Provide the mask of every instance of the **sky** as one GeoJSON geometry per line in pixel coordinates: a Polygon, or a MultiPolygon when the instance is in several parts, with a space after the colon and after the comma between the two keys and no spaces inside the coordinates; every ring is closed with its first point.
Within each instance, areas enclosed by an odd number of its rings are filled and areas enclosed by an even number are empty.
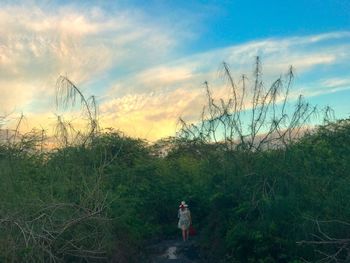
{"type": "Polygon", "coordinates": [[[105,128],[111,127],[131,136],[142,138],[152,141],[176,134],[179,116],[190,122],[197,122],[206,100],[203,84],[207,80],[215,98],[227,96],[227,88],[220,72],[220,64],[227,62],[236,81],[243,74],[251,76],[256,55],[261,58],[265,85],[267,86],[292,66],[296,72],[292,92],[296,96],[301,93],[310,104],[333,107],[337,118],[349,117],[350,109],[350,0],[264,1],[233,0],[229,1],[154,0],[142,1],[131,0],[101,1],[12,1],[0,0],[0,116],[7,116],[9,127],[22,112],[26,116],[23,130],[38,126],[51,132],[58,114],[78,123],[80,119],[73,114],[78,110],[60,111],[55,107],[55,87],[57,78],[61,75],[67,76],[87,97],[95,95],[99,106],[100,125],[105,128]]]}

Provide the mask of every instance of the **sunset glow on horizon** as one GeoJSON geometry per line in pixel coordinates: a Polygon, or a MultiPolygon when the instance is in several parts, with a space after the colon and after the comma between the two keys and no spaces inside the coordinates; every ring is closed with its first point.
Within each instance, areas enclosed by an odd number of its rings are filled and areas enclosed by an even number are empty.
{"type": "Polygon", "coordinates": [[[177,1],[177,3],[153,0],[146,5],[139,1],[58,1],[0,1],[0,116],[7,116],[5,124],[11,128],[22,113],[27,117],[22,129],[29,130],[34,127],[45,129],[51,134],[58,114],[80,126],[78,109],[58,111],[55,104],[55,87],[57,78],[61,75],[66,76],[76,84],[86,97],[96,96],[99,107],[99,118],[101,127],[118,129],[128,135],[153,141],[176,134],[179,116],[190,122],[197,122],[206,99],[203,81],[208,81],[215,98],[227,96],[227,89],[219,67],[223,61],[228,63],[236,82],[243,73],[250,77],[253,71],[255,56],[261,57],[263,77],[267,86],[282,74],[286,73],[291,64],[295,70],[295,78],[292,90],[293,94],[303,94],[310,103],[321,107],[329,105],[334,109],[337,118],[349,117],[350,81],[350,4],[346,1],[300,1],[286,2],[285,8],[272,1],[262,6],[255,1],[248,5],[242,1],[177,1]],[[270,18],[274,14],[281,18],[277,22],[276,17],[270,18]],[[261,19],[255,20],[259,14],[261,19]]]}

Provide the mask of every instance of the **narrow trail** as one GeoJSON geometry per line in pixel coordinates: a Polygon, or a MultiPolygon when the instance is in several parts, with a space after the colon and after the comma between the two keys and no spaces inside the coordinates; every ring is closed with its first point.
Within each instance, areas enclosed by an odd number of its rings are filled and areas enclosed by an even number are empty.
{"type": "Polygon", "coordinates": [[[180,240],[165,240],[148,247],[147,249],[149,253],[150,257],[150,261],[148,262],[155,263],[199,263],[198,245],[195,240],[191,240],[184,242],[180,240]]]}

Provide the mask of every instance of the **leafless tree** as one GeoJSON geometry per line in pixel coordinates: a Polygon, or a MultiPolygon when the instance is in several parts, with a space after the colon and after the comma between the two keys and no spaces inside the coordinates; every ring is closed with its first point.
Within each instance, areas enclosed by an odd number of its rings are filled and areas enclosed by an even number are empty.
{"type": "MultiPolygon", "coordinates": [[[[313,240],[302,240],[297,242],[297,244],[302,245],[309,245],[313,246],[315,251],[319,255],[320,259],[316,262],[329,263],[333,262],[335,263],[346,262],[350,262],[350,238],[346,238],[334,237],[329,234],[324,230],[322,226],[335,225],[337,228],[342,227],[350,228],[350,223],[340,220],[327,220],[307,219],[311,220],[316,227],[317,230],[316,233],[311,234],[313,240]]],[[[304,261],[308,262],[307,260],[304,261]]]]}
{"type": "MultiPolygon", "coordinates": [[[[81,107],[83,115],[87,120],[88,124],[85,131],[76,131],[75,136],[71,136],[72,142],[76,142],[80,140],[82,145],[85,145],[91,138],[95,136],[98,131],[98,111],[97,107],[96,98],[92,96],[86,99],[81,91],[71,80],[64,76],[60,76],[56,83],[56,107],[66,109],[75,106],[78,102],[81,107]]],[[[66,122],[62,121],[62,117],[58,117],[57,121],[56,132],[56,136],[61,136],[60,140],[64,142],[64,146],[69,144],[69,134],[75,131],[71,124],[66,122]]]]}
{"type": "Polygon", "coordinates": [[[236,149],[240,149],[252,151],[259,151],[265,148],[286,146],[287,143],[301,135],[304,131],[305,125],[317,111],[317,109],[305,101],[301,95],[297,100],[293,112],[288,114],[290,95],[290,91],[294,78],[293,68],[291,66],[287,73],[281,76],[272,83],[269,87],[265,87],[262,77],[262,68],[260,58],[256,57],[253,78],[251,82],[246,75],[242,75],[237,85],[235,82],[228,64],[224,62],[222,65],[222,72],[229,89],[229,98],[226,100],[223,99],[215,100],[209,86],[208,82],[203,82],[208,100],[207,104],[202,111],[201,118],[197,124],[188,124],[181,117],[179,122],[181,126],[180,130],[177,135],[180,138],[210,143],[221,143],[230,150],[236,149]]]}

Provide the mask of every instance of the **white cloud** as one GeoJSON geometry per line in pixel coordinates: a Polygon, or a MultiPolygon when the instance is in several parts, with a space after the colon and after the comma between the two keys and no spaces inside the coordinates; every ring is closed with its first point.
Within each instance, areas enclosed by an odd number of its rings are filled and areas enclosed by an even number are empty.
{"type": "Polygon", "coordinates": [[[92,8],[85,10],[78,10],[72,6],[63,6],[54,11],[43,9],[37,6],[8,5],[0,9],[0,77],[2,81],[0,91],[8,93],[6,97],[0,97],[0,105],[6,105],[10,102],[19,109],[27,105],[22,102],[38,97],[42,97],[44,93],[51,96],[54,89],[55,81],[60,74],[66,74],[75,82],[82,85],[98,78],[111,68],[126,67],[130,66],[142,57],[146,61],[155,60],[161,58],[167,50],[175,46],[178,40],[173,37],[170,32],[157,25],[142,25],[140,17],[130,16],[126,10],[110,15],[98,8],[92,8]],[[16,88],[21,82],[24,99],[16,101],[17,94],[13,93],[15,79],[17,81],[16,88]]]}
{"type": "MultiPolygon", "coordinates": [[[[117,127],[136,126],[140,123],[146,129],[152,126],[165,125],[163,122],[171,120],[172,126],[168,123],[169,127],[168,132],[173,131],[167,135],[174,134],[173,124],[181,116],[190,121],[197,121],[205,101],[205,93],[202,83],[207,79],[216,98],[227,98],[230,92],[221,76],[219,66],[222,61],[226,61],[230,66],[234,77],[237,81],[240,75],[244,73],[252,80],[254,57],[260,54],[263,65],[263,79],[267,86],[282,74],[287,72],[291,64],[297,72],[297,79],[291,97],[296,99],[301,92],[306,96],[320,95],[329,92],[334,92],[334,89],[327,89],[327,85],[320,85],[324,88],[319,89],[320,84],[318,80],[306,85],[299,81],[305,75],[315,75],[324,78],[318,71],[323,68],[333,69],[339,65],[349,64],[350,54],[350,45],[345,41],[335,44],[331,41],[341,39],[345,40],[350,38],[350,32],[336,32],[312,36],[262,40],[210,51],[179,59],[169,63],[146,69],[130,77],[126,77],[110,88],[102,104],[102,114],[107,114],[117,127]],[[124,119],[129,119],[130,123],[126,125],[124,119]],[[119,120],[125,125],[118,125],[119,120]]],[[[337,80],[339,84],[344,84],[345,80],[337,80]]],[[[334,79],[327,84],[336,84],[334,79]]],[[[159,137],[164,136],[164,133],[159,132],[159,137]]]]}
{"type": "Polygon", "coordinates": [[[345,77],[341,78],[342,77],[336,77],[338,78],[333,78],[321,79],[315,83],[314,83],[313,87],[307,86],[303,88],[303,90],[306,96],[310,97],[327,94],[332,93],[340,92],[341,91],[350,90],[350,79],[349,77],[345,77]]]}
{"type": "MultiPolygon", "coordinates": [[[[254,58],[257,54],[262,58],[264,79],[267,85],[286,71],[291,64],[295,67],[298,79],[308,74],[314,76],[319,75],[321,80],[306,84],[296,82],[295,86],[298,93],[298,86],[303,87],[306,95],[327,93],[335,89],[348,87],[349,81],[342,76],[330,77],[319,69],[333,69],[340,65],[349,65],[350,57],[350,32],[337,32],[308,36],[262,39],[178,58],[180,57],[174,48],[185,45],[184,36],[191,35],[190,28],[178,28],[146,21],[141,13],[124,10],[109,13],[97,7],[81,8],[72,5],[50,10],[34,5],[6,5],[0,9],[0,95],[0,111],[23,110],[30,110],[38,106],[38,101],[45,99],[53,101],[53,96],[55,81],[60,74],[65,74],[82,88],[89,87],[88,94],[93,93],[101,98],[101,120],[103,125],[124,129],[136,136],[147,136],[153,139],[173,134],[178,117],[182,116],[188,120],[194,121],[200,113],[205,100],[203,82],[207,80],[217,98],[228,96],[228,90],[220,76],[220,62],[225,61],[229,64],[236,81],[243,72],[251,79],[250,74],[253,70],[254,58]],[[100,87],[99,81],[110,84],[106,87],[100,87]],[[323,88],[318,90],[315,86],[320,84],[323,88]]],[[[54,109],[47,109],[47,104],[43,103],[43,115],[54,109]]]]}
{"type": "Polygon", "coordinates": [[[321,81],[321,85],[328,88],[342,87],[346,86],[350,86],[350,78],[348,77],[346,78],[333,78],[325,79],[321,81]]]}
{"type": "Polygon", "coordinates": [[[118,127],[130,135],[143,138],[146,137],[151,140],[175,134],[178,117],[184,115],[191,117],[190,121],[196,121],[198,116],[196,110],[203,105],[205,101],[205,97],[201,90],[189,90],[185,87],[181,87],[170,92],[150,93],[143,93],[130,95],[126,95],[120,98],[112,99],[102,104],[100,108],[102,126],[109,127],[118,127]]]}

